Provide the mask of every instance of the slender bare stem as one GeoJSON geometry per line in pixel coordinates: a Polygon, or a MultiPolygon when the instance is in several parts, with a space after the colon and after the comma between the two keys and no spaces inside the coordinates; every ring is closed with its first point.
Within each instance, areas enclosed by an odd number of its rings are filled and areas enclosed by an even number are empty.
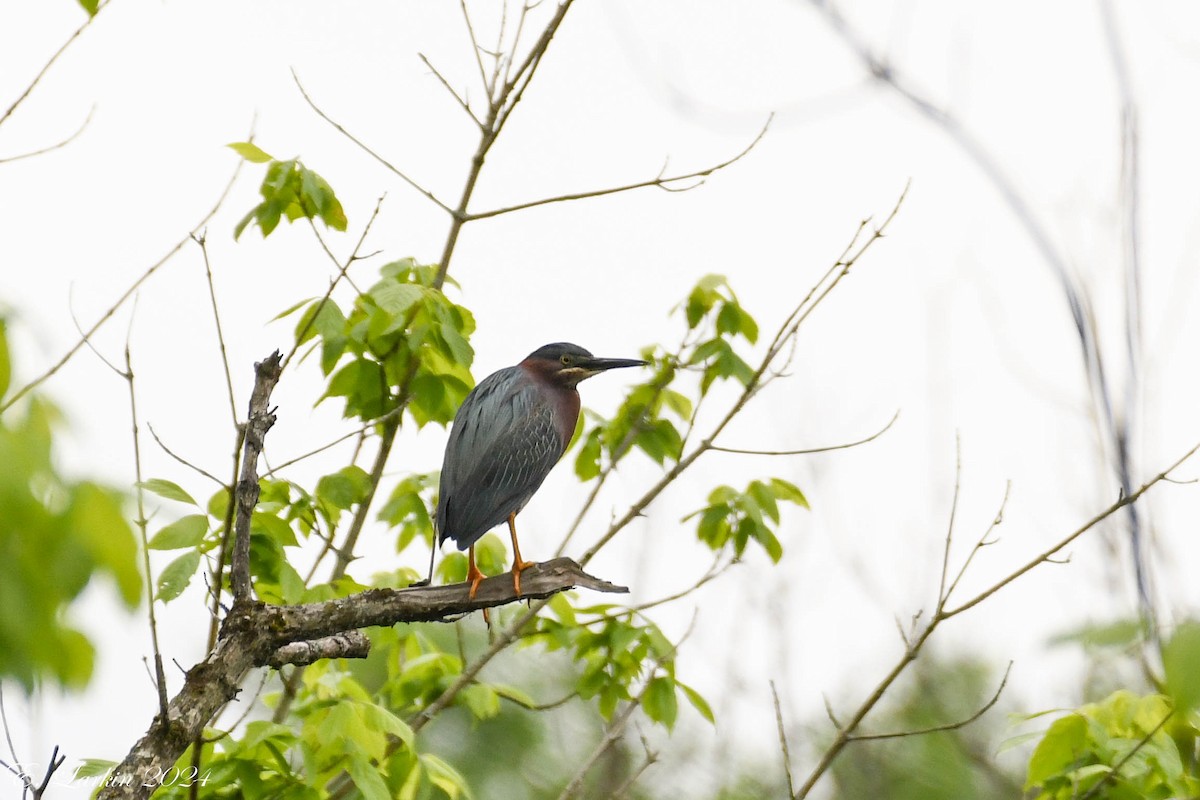
{"type": "Polygon", "coordinates": [[[476,116],[465,99],[456,91],[442,74],[430,61],[424,54],[418,52],[418,56],[454,99],[457,103],[467,114],[477,127],[482,129],[483,125],[482,121],[476,116]]]}
{"type": "Polygon", "coordinates": [[[783,766],[789,796],[794,795],[795,790],[791,766],[791,761],[787,735],[780,702],[774,679],[770,683],[772,695],[783,766]]]}
{"type": "Polygon", "coordinates": [[[63,148],[79,137],[89,125],[94,114],[95,105],[89,111],[85,119],[76,131],[65,138],[51,145],[32,151],[4,157],[0,157],[0,165],[45,154],[63,148]]]}
{"type": "MultiPolygon", "coordinates": [[[[527,209],[550,204],[598,197],[650,187],[667,188],[681,182],[709,176],[734,164],[751,152],[764,137],[772,120],[769,117],[766,123],[752,141],[741,151],[732,157],[715,165],[691,172],[669,176],[659,175],[654,178],[617,186],[550,197],[481,212],[472,212],[465,218],[469,221],[485,219],[527,209]]],[[[694,188],[697,184],[693,184],[687,188],[694,188]]]]}
{"type": "Polygon", "coordinates": [[[227,389],[227,396],[232,421],[235,427],[238,423],[236,402],[227,350],[223,333],[213,277],[206,242],[206,234],[202,232],[191,237],[197,243],[201,250],[211,308],[213,315],[216,336],[227,389]]]}
{"type": "Polygon", "coordinates": [[[322,118],[348,139],[390,171],[447,213],[451,213],[451,209],[435,195],[414,180],[406,173],[391,163],[378,153],[352,134],[318,105],[307,92],[293,68],[292,76],[295,83],[306,103],[322,118]]]}
{"type": "Polygon", "coordinates": [[[68,48],[95,20],[101,11],[109,6],[111,2],[104,2],[99,4],[95,13],[89,16],[87,20],[74,31],[42,67],[32,80],[5,111],[0,114],[0,126],[5,122],[32,92],[54,64],[68,48]]]}
{"type": "Polygon", "coordinates": [[[884,427],[869,436],[851,442],[835,445],[793,450],[761,450],[725,447],[715,445],[711,446],[712,451],[739,454],[773,456],[789,456],[814,454],[852,448],[875,440],[887,432],[898,419],[900,413],[898,410],[884,427]]]}
{"type": "Polygon", "coordinates": [[[189,461],[173,451],[171,448],[166,445],[150,423],[147,423],[147,427],[155,441],[166,454],[179,463],[214,482],[223,488],[227,485],[218,478],[201,467],[189,461]]]}
{"type": "Polygon", "coordinates": [[[848,737],[849,741],[867,741],[891,739],[925,735],[933,733],[951,731],[960,729],[978,720],[998,702],[1007,683],[1013,663],[1009,661],[1001,681],[991,698],[975,712],[968,717],[952,722],[916,729],[870,734],[853,734],[848,737]]]}
{"type": "Polygon", "coordinates": [[[146,582],[148,618],[152,644],[156,686],[161,717],[165,721],[168,705],[165,674],[158,636],[155,606],[154,578],[150,563],[146,514],[145,510],[143,480],[140,449],[140,440],[134,376],[129,342],[127,340],[124,351],[125,363],[124,377],[127,383],[130,406],[135,474],[136,500],[138,515],[135,522],[140,535],[143,566],[146,582]]]}

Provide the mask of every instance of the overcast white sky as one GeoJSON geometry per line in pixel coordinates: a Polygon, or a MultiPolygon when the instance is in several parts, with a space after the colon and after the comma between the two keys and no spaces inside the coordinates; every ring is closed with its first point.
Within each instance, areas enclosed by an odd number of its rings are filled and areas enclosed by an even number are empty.
{"type": "MultiPolygon", "coordinates": [[[[966,591],[985,586],[1114,500],[1118,487],[1098,448],[1076,339],[1056,279],[991,183],[950,139],[866,73],[818,13],[805,2],[579,2],[489,162],[475,199],[478,209],[653,177],[662,168],[695,170],[740,151],[774,110],[770,134],[741,162],[684,195],[653,190],[537,209],[468,226],[451,269],[478,321],[476,377],[514,362],[545,341],[572,340],[602,355],[633,356],[643,344],[677,339],[679,321],[667,313],[702,274],[724,272],[764,329],[772,329],[841,251],[861,218],[886,215],[908,180],[912,189],[889,235],[804,328],[792,378],[775,386],[727,436],[727,446],[790,448],[834,444],[868,435],[901,410],[895,429],[860,449],[785,462],[711,454],[594,568],[647,599],[690,583],[708,561],[679,517],[700,506],[711,485],[778,473],[805,489],[814,511],[787,515],[781,534],[787,556],[776,569],[758,554],[661,621],[674,636],[701,610],[679,672],[728,710],[714,742],[774,740],[767,678],[779,681],[789,719],[816,719],[824,692],[843,706],[859,699],[900,652],[893,620],[930,608],[955,472],[955,432],[962,437],[961,558],[1013,483],[1000,544],[988,550],[964,582],[966,591]]],[[[88,326],[211,207],[237,162],[224,143],[245,139],[253,123],[260,146],[278,157],[299,156],[331,182],[350,215],[350,233],[331,237],[336,253],[348,252],[379,195],[388,194],[367,249],[429,261],[439,257],[445,217],[317,117],[298,95],[289,68],[327,112],[438,194],[456,198],[474,142],[467,120],[416,56],[424,52],[458,88],[481,92],[456,4],[115,0],[0,130],[0,158],[45,146],[74,131],[95,104],[94,119],[75,143],[40,157],[0,165],[0,300],[13,322],[20,378],[39,374],[77,340],[70,313],[88,326]]],[[[1122,268],[1118,94],[1097,3],[847,2],[845,13],[915,86],[954,114],[1006,169],[1094,300],[1102,343],[1119,362],[1122,268]]],[[[1193,3],[1116,3],[1140,124],[1144,353],[1133,430],[1138,483],[1199,441],[1197,291],[1200,15],[1193,3]]],[[[1045,647],[1047,636],[1082,622],[1128,615],[1133,607],[1125,551],[1092,534],[1073,547],[1070,565],[1041,568],[943,632],[942,652],[969,647],[998,665],[1017,660],[1008,691],[1030,709],[1076,703],[1079,659],[1045,647]]],[[[189,246],[140,291],[131,335],[142,415],[177,452],[224,475],[232,438],[199,250],[189,246]]],[[[209,229],[209,246],[241,409],[256,360],[289,341],[291,325],[266,322],[278,311],[324,290],[331,266],[301,226],[233,243],[231,227],[254,203],[259,170],[249,168],[209,229]]],[[[45,695],[14,712],[17,743],[30,760],[59,743],[70,758],[120,758],[149,722],[155,701],[140,660],[150,650],[142,619],[114,609],[107,587],[96,587],[76,615],[102,651],[92,690],[81,696],[45,695]]],[[[46,385],[72,421],[63,467],[122,485],[133,480],[125,386],[85,351],[46,385]]],[[[1164,618],[1194,614],[1200,598],[1194,525],[1200,489],[1161,486],[1147,504],[1164,618]]],[[[83,17],[71,2],[0,0],[0,108],[5,108],[83,17]]],[[[285,378],[274,398],[282,410],[268,449],[278,462],[343,431],[336,406],[311,407],[319,386],[310,367],[285,378]]],[[[583,495],[564,466],[523,515],[527,558],[547,556],[583,495]]],[[[194,664],[205,624],[189,594],[163,612],[166,657],[194,664]]],[[[390,460],[395,474],[437,468],[446,433],[432,428],[405,438],[390,460]]],[[[655,470],[645,464],[624,474],[578,539],[585,544],[655,470]]],[[[610,412],[629,376],[615,373],[585,385],[584,404],[610,412]]],[[[146,473],[212,491],[149,443],[146,473]]],[[[132,310],[125,306],[95,340],[108,357],[119,358],[132,310]]],[[[398,565],[380,532],[357,574],[398,565]]],[[[299,468],[298,481],[329,471],[328,462],[299,468]]]]}

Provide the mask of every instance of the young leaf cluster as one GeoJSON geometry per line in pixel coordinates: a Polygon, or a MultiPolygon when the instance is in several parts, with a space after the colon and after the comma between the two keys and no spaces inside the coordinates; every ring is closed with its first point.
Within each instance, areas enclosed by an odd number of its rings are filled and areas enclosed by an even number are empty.
{"type": "Polygon", "coordinates": [[[323,398],[340,397],[345,401],[345,417],[369,421],[387,414],[406,401],[406,410],[420,427],[430,422],[447,424],[473,385],[470,369],[475,354],[468,340],[476,326],[470,311],[452,301],[432,285],[437,271],[435,265],[420,265],[410,258],[383,265],[379,282],[357,297],[346,312],[329,296],[307,302],[295,329],[297,347],[312,341],[320,349],[320,367],[329,380],[323,398]]]}
{"type": "Polygon", "coordinates": [[[307,168],[298,159],[278,160],[250,142],[236,142],[228,146],[249,162],[269,164],[259,190],[262,200],[236,224],[233,237],[238,238],[251,223],[257,223],[264,239],[272,233],[283,218],[292,223],[299,219],[320,220],[328,227],[338,231],[346,231],[347,219],[341,204],[327,181],[315,172],[307,168]]]}
{"type": "Polygon", "coordinates": [[[719,486],[710,493],[707,506],[687,516],[685,520],[698,517],[697,537],[715,551],[731,546],[737,558],[742,555],[748,543],[753,540],[763,547],[774,563],[782,557],[782,546],[774,532],[780,522],[780,502],[789,503],[808,509],[809,505],[801,490],[793,484],[779,478],[751,481],[743,492],[726,485],[719,486]]]}
{"type": "Polygon", "coordinates": [[[566,650],[582,671],[575,687],[581,699],[595,701],[602,716],[610,720],[621,702],[630,702],[640,691],[642,708],[648,718],[670,730],[676,723],[679,693],[709,722],[715,722],[711,708],[699,693],[676,678],[675,669],[676,648],[653,622],[636,612],[610,604],[601,604],[575,609],[566,595],[557,595],[548,603],[552,613],[538,618],[533,632],[525,640],[526,645],[539,644],[550,650],[566,650]]]}
{"type": "Polygon", "coordinates": [[[1159,799],[1196,796],[1200,791],[1200,776],[1197,772],[1198,747],[1200,743],[1200,716],[1194,711],[1176,714],[1170,698],[1163,695],[1138,696],[1127,690],[1120,690],[1099,702],[1086,705],[1052,723],[1033,752],[1027,770],[1026,787],[1037,800],[1067,800],[1081,797],[1094,790],[1093,796],[1110,800],[1159,799]]]}

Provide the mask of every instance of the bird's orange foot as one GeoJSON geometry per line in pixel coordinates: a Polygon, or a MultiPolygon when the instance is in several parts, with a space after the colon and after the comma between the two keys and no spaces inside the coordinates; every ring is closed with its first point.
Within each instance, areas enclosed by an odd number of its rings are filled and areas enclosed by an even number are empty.
{"type": "Polygon", "coordinates": [[[469,567],[466,579],[470,584],[469,592],[468,596],[470,600],[474,600],[476,596],[478,588],[485,576],[472,562],[469,567]]]}
{"type": "Polygon", "coordinates": [[[513,565],[512,570],[514,590],[518,597],[522,595],[520,579],[520,575],[522,571],[534,565],[535,562],[516,560],[513,565]]]}

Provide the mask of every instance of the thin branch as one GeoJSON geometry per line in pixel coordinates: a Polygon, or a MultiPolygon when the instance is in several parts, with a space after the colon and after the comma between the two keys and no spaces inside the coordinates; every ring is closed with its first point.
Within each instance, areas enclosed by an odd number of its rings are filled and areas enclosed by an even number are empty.
{"type": "Polygon", "coordinates": [[[0,126],[4,123],[14,112],[21,103],[28,97],[54,64],[74,41],[91,25],[98,16],[100,12],[109,6],[111,2],[103,2],[98,5],[95,13],[89,16],[87,20],[74,31],[42,67],[32,80],[13,102],[0,116],[0,126]]]}
{"type": "Polygon", "coordinates": [[[62,765],[65,761],[65,756],[59,756],[59,746],[54,745],[51,756],[42,780],[38,787],[34,788],[32,794],[34,800],[42,800],[54,774],[62,765]]]}
{"type": "Polygon", "coordinates": [[[644,757],[642,762],[613,793],[614,800],[620,800],[627,797],[630,790],[647,770],[659,760],[659,754],[651,748],[645,735],[640,735],[644,753],[644,757]]]}
{"type": "Polygon", "coordinates": [[[467,7],[465,0],[460,0],[460,7],[470,42],[473,57],[477,65],[482,85],[490,103],[494,102],[493,93],[493,86],[489,82],[485,68],[482,60],[481,51],[467,7]]]}
{"type": "MultiPolygon", "coordinates": [[[[4,699],[3,686],[4,685],[0,684],[0,724],[2,724],[5,738],[9,752],[15,765],[20,766],[21,760],[17,754],[11,734],[11,730],[7,716],[4,699]]],[[[4,764],[13,774],[20,777],[21,773],[11,765],[4,764]]]]}
{"type": "Polygon", "coordinates": [[[294,69],[291,70],[293,79],[302,96],[309,106],[323,119],[348,139],[390,171],[447,213],[452,213],[451,209],[431,192],[423,187],[401,170],[392,164],[363,142],[356,137],[319,107],[307,92],[294,69]]]}
{"type": "Polygon", "coordinates": [[[0,164],[8,163],[45,154],[62,148],[69,144],[79,137],[89,125],[93,117],[96,107],[93,105],[83,122],[76,131],[64,139],[54,144],[32,151],[11,156],[0,157],[0,164]]]}
{"type": "Polygon", "coordinates": [[[990,699],[974,713],[968,717],[957,721],[918,729],[872,734],[853,734],[848,737],[848,741],[867,741],[891,739],[925,735],[933,733],[951,731],[960,729],[978,720],[998,702],[1007,683],[1013,664],[1010,660],[999,685],[990,699]]]}
{"type": "Polygon", "coordinates": [[[671,176],[665,176],[660,173],[655,178],[602,189],[560,195],[482,212],[473,212],[466,215],[466,221],[481,220],[548,204],[600,197],[650,187],[669,189],[674,184],[684,181],[707,177],[732,165],[750,153],[764,137],[768,130],[773,117],[768,117],[767,121],[749,145],[732,157],[715,165],[693,172],[671,176]]]}
{"type": "Polygon", "coordinates": [[[941,611],[945,603],[950,555],[961,488],[962,464],[961,438],[956,431],[955,442],[955,474],[952,498],[946,533],[944,539],[943,555],[936,603],[938,611],[941,611]]]}
{"type": "Polygon", "coordinates": [[[941,612],[941,616],[948,619],[976,606],[1026,573],[1049,560],[1082,535],[1122,509],[1134,503],[1151,488],[1160,482],[1165,480],[1168,475],[1192,457],[1200,448],[1200,441],[1172,464],[1131,493],[1122,497],[1045,551],[974,597],[955,608],[941,612]]]}
{"type": "Polygon", "coordinates": [[[153,428],[151,424],[147,422],[147,427],[155,441],[164,452],[179,463],[184,466],[207,478],[221,487],[225,487],[227,485],[218,478],[201,467],[187,460],[176,453],[167,446],[153,428]]]}
{"type": "Polygon", "coordinates": [[[196,225],[164,255],[131,284],[115,303],[104,312],[96,323],[83,334],[78,342],[74,345],[50,368],[15,392],[0,404],[0,413],[4,412],[25,395],[58,372],[133,295],[141,285],[187,245],[193,235],[202,230],[215,215],[230,192],[245,162],[239,159],[237,167],[215,203],[196,225]]]}
{"type": "Polygon", "coordinates": [[[789,796],[794,795],[795,791],[792,773],[790,765],[790,753],[781,706],[774,680],[770,680],[770,686],[772,694],[779,741],[787,787],[789,796]]]}
{"type": "Polygon", "coordinates": [[[1012,481],[1006,481],[1005,491],[996,514],[992,521],[973,547],[944,593],[940,595],[938,602],[938,613],[942,612],[974,558],[984,547],[992,544],[996,541],[991,538],[996,528],[1003,523],[1003,516],[1011,493],[1012,481]]]}
{"type": "Polygon", "coordinates": [[[221,360],[227,387],[227,395],[232,421],[235,427],[238,425],[236,402],[228,356],[215,291],[215,287],[206,242],[206,234],[202,232],[191,237],[197,243],[201,250],[207,285],[213,316],[221,360]]]}
{"type": "MultiPolygon", "coordinates": [[[[343,279],[349,281],[348,270],[356,261],[360,260],[359,253],[372,227],[380,212],[382,204],[386,197],[386,193],[379,197],[354,247],[344,263],[339,261],[329,249],[315,224],[309,220],[313,232],[317,240],[338,269],[338,273],[330,283],[329,287],[318,303],[315,310],[306,323],[296,334],[295,343],[283,360],[281,369],[285,369],[311,329],[316,323],[316,319],[330,299],[338,283],[343,279]]],[[[362,294],[355,286],[357,294],[362,294]]]]}
{"type": "Polygon", "coordinates": [[[847,443],[822,447],[793,450],[760,450],[725,447],[714,445],[710,448],[714,451],[737,454],[773,456],[788,456],[814,454],[852,448],[875,440],[888,431],[898,419],[900,412],[898,409],[886,425],[876,432],[864,438],[847,443]]]}
{"type": "Polygon", "coordinates": [[[418,53],[417,55],[450,94],[458,104],[467,114],[477,127],[483,129],[483,123],[474,113],[467,102],[451,85],[445,77],[431,62],[423,53],[418,53]]]}
{"type": "Polygon", "coordinates": [[[130,406],[135,473],[136,500],[138,515],[135,523],[139,531],[148,603],[148,617],[153,653],[155,682],[161,715],[165,719],[168,706],[165,674],[158,636],[156,617],[153,574],[150,563],[147,524],[144,499],[145,494],[141,464],[139,426],[137,410],[134,373],[132,365],[130,344],[127,338],[124,351],[125,363],[124,377],[127,382],[130,406]]]}

